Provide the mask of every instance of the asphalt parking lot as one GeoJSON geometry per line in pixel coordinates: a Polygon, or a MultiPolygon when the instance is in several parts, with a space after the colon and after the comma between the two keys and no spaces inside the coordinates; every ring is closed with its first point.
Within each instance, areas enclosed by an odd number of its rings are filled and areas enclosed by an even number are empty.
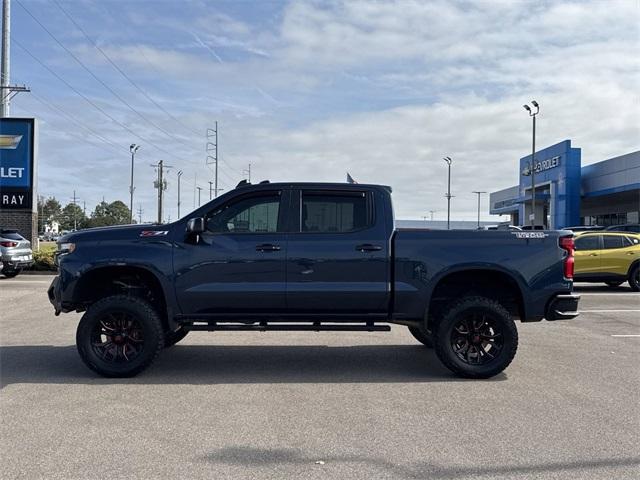
{"type": "Polygon", "coordinates": [[[415,342],[404,327],[393,327],[391,333],[224,333],[192,332],[182,343],[165,351],[151,369],[134,379],[112,380],[97,377],[80,362],[73,343],[79,313],[55,317],[46,297],[50,276],[25,276],[0,280],[1,478],[253,478],[337,478],[406,478],[429,479],[496,478],[567,479],[640,478],[640,295],[622,287],[614,291],[600,285],[581,285],[575,289],[582,294],[582,315],[573,321],[519,324],[520,348],[514,362],[504,373],[488,381],[460,380],[443,368],[432,351],[415,342]]]}

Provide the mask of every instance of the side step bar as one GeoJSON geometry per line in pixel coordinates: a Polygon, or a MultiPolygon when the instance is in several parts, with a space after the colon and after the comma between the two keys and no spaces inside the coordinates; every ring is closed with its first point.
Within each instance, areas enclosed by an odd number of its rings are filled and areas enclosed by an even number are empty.
{"type": "Polygon", "coordinates": [[[207,324],[183,324],[181,327],[188,331],[356,331],[379,332],[386,332],[390,331],[390,325],[382,325],[366,324],[362,325],[328,324],[284,324],[274,323],[270,324],[266,323],[250,324],[225,324],[209,323],[207,324]]]}

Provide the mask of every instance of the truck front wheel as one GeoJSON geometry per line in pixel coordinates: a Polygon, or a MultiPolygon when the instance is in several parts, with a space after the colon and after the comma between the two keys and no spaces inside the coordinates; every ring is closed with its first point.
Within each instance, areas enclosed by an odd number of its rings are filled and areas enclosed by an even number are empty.
{"type": "Polygon", "coordinates": [[[518,334],[515,324],[507,310],[496,301],[481,296],[465,297],[451,306],[442,317],[437,326],[434,337],[436,354],[446,367],[458,375],[467,378],[489,378],[503,371],[513,361],[518,345],[518,334]]]}
{"type": "Polygon", "coordinates": [[[156,312],[149,303],[140,298],[124,295],[114,295],[102,299],[89,307],[78,325],[76,336],[77,349],[84,363],[92,370],[106,377],[131,377],[146,369],[155,359],[163,348],[164,336],[161,320],[156,312]]]}

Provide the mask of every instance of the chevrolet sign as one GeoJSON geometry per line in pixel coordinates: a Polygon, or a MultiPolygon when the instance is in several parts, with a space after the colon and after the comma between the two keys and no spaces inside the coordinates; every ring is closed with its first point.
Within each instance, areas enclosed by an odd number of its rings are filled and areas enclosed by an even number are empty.
{"type": "MultiPolygon", "coordinates": [[[[536,174],[558,167],[560,164],[560,156],[557,156],[541,161],[535,163],[535,172],[536,174]]],[[[522,173],[523,176],[531,176],[531,165],[527,164],[523,170],[522,173]]]]}
{"type": "Polygon", "coordinates": [[[8,149],[15,150],[18,146],[23,136],[21,135],[0,135],[0,149],[8,149]]]}

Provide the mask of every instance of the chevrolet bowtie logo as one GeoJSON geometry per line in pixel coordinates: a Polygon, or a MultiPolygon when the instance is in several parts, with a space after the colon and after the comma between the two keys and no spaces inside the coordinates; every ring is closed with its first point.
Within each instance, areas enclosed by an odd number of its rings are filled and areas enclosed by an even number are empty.
{"type": "Polygon", "coordinates": [[[18,146],[22,138],[22,135],[0,135],[0,149],[16,149],[18,146]]]}

